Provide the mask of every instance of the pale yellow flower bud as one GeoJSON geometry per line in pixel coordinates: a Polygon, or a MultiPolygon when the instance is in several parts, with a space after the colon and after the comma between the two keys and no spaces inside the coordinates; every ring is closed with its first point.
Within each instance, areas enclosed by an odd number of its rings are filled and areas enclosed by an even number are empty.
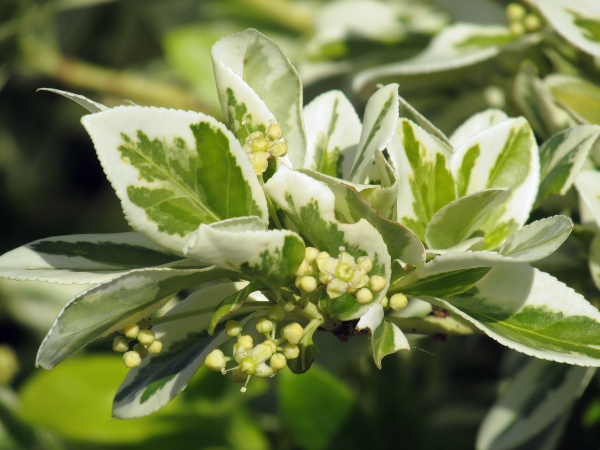
{"type": "Polygon", "coordinates": [[[362,256],[357,259],[357,263],[364,268],[367,273],[371,270],[373,265],[371,259],[367,256],[362,256]]]}
{"type": "Polygon", "coordinates": [[[287,363],[286,357],[284,355],[280,353],[276,353],[271,357],[269,361],[269,365],[276,371],[284,369],[286,367],[287,363]]]}
{"type": "Polygon", "coordinates": [[[322,258],[319,256],[316,260],[319,271],[329,274],[334,275],[339,264],[339,262],[337,259],[330,257],[326,257],[322,258]]]}
{"type": "Polygon", "coordinates": [[[509,24],[509,29],[512,34],[516,36],[521,36],[526,33],[524,32],[526,31],[524,25],[520,22],[513,22],[509,24]]]}
{"type": "Polygon", "coordinates": [[[226,360],[225,356],[222,351],[218,349],[213,349],[207,356],[204,363],[208,368],[212,370],[217,372],[221,371],[225,368],[227,360],[226,360]]]}
{"type": "Polygon", "coordinates": [[[309,272],[310,268],[310,264],[308,260],[304,258],[302,262],[295,273],[295,275],[299,277],[300,276],[307,275],[309,272]]]}
{"type": "Polygon", "coordinates": [[[256,152],[258,153],[253,153],[248,156],[250,160],[256,173],[256,174],[260,175],[265,172],[268,166],[268,162],[269,154],[265,152],[256,152]]]}
{"type": "Polygon", "coordinates": [[[364,305],[370,303],[373,299],[373,295],[371,291],[369,289],[365,288],[360,288],[356,293],[356,298],[357,302],[364,305]]]}
{"type": "Polygon", "coordinates": [[[127,340],[124,336],[116,336],[114,340],[113,341],[113,346],[112,344],[113,351],[120,353],[124,353],[128,351],[129,349],[129,344],[127,340]]]}
{"type": "Polygon", "coordinates": [[[140,330],[138,325],[135,322],[124,327],[123,331],[122,329],[122,334],[124,334],[127,338],[134,339],[136,338],[140,330]]]}
{"type": "Polygon", "coordinates": [[[281,139],[283,135],[282,127],[277,123],[272,122],[268,128],[268,135],[269,139],[274,140],[281,139]]]}
{"type": "Polygon", "coordinates": [[[297,287],[303,292],[307,292],[308,293],[313,292],[316,290],[317,286],[317,282],[315,278],[311,276],[302,276],[297,283],[297,287]]]}
{"type": "Polygon", "coordinates": [[[242,325],[238,321],[232,320],[230,320],[226,322],[225,326],[226,334],[231,337],[239,336],[243,329],[242,325]]]}
{"type": "Polygon", "coordinates": [[[378,275],[374,275],[369,278],[369,283],[371,290],[375,293],[381,292],[386,286],[387,284],[386,279],[378,275]]]}
{"type": "Polygon", "coordinates": [[[523,24],[525,28],[528,32],[533,32],[539,30],[541,27],[541,23],[540,19],[537,15],[533,14],[527,14],[523,20],[523,24]]]}
{"type": "Polygon", "coordinates": [[[162,350],[163,345],[161,341],[155,339],[147,348],[148,352],[154,354],[159,354],[162,350]]]}
{"type": "Polygon", "coordinates": [[[239,346],[247,350],[251,349],[253,346],[253,337],[247,334],[243,334],[238,337],[237,342],[239,346]]]}
{"type": "Polygon", "coordinates": [[[145,346],[150,345],[155,339],[155,335],[153,331],[149,330],[142,330],[137,334],[137,339],[139,343],[145,346]]]}
{"type": "Polygon", "coordinates": [[[317,258],[320,253],[319,250],[313,247],[306,247],[305,250],[305,258],[309,261],[313,261],[317,258]]]}
{"type": "Polygon", "coordinates": [[[274,375],[275,374],[275,370],[269,365],[268,366],[265,362],[261,362],[263,363],[258,364],[257,368],[254,374],[255,375],[259,377],[270,377],[274,375]]]}
{"type": "Polygon", "coordinates": [[[506,9],[507,18],[511,21],[518,21],[524,18],[527,12],[525,8],[521,4],[515,3],[510,3],[506,9]]]}
{"type": "Polygon", "coordinates": [[[387,308],[389,304],[389,300],[387,296],[384,296],[380,301],[380,303],[383,308],[387,308]]]}
{"type": "Polygon", "coordinates": [[[139,353],[135,351],[127,351],[127,352],[123,354],[123,359],[126,367],[131,369],[132,368],[139,366],[141,363],[142,359],[139,353]]]}
{"type": "Polygon", "coordinates": [[[354,257],[350,254],[344,251],[342,251],[338,256],[338,260],[340,263],[344,263],[353,266],[355,265],[355,261],[354,257]]]}
{"type": "Polygon", "coordinates": [[[304,330],[302,326],[297,322],[293,322],[285,326],[281,331],[281,335],[291,344],[298,344],[304,335],[304,330]]]}
{"type": "Polygon", "coordinates": [[[277,348],[277,344],[274,342],[270,340],[265,340],[262,344],[269,347],[271,352],[271,354],[274,354],[276,352],[277,348]]]}
{"type": "Polygon", "coordinates": [[[405,294],[395,294],[390,297],[389,301],[389,305],[393,310],[398,311],[406,307],[408,303],[408,300],[405,294]]]}
{"type": "Polygon", "coordinates": [[[248,354],[250,356],[258,363],[264,362],[270,358],[274,354],[273,346],[269,344],[264,343],[260,343],[251,350],[248,354]]]}
{"type": "Polygon", "coordinates": [[[296,359],[299,355],[299,349],[298,345],[289,343],[283,347],[283,353],[287,360],[296,359]]]}
{"type": "Polygon", "coordinates": [[[286,143],[281,141],[272,145],[269,149],[269,153],[274,156],[277,157],[281,157],[286,155],[288,151],[288,147],[286,143]]]}
{"type": "Polygon", "coordinates": [[[256,325],[256,330],[260,333],[270,333],[273,329],[273,322],[265,318],[260,318],[262,319],[259,319],[256,325]]]}
{"type": "Polygon", "coordinates": [[[331,299],[337,298],[347,292],[348,284],[347,282],[343,281],[338,278],[333,278],[327,285],[326,291],[328,295],[331,299]]]}

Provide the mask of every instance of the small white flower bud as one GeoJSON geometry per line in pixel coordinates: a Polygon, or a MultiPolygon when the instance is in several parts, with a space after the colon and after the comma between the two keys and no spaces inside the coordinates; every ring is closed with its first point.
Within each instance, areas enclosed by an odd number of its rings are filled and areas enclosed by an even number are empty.
{"type": "Polygon", "coordinates": [[[272,344],[261,343],[256,346],[249,352],[249,356],[250,356],[258,363],[264,362],[270,358],[274,353],[272,344]]]}
{"type": "Polygon", "coordinates": [[[332,274],[330,274],[322,272],[323,273],[320,273],[318,278],[320,283],[325,285],[332,281],[334,277],[332,274]]]}
{"type": "Polygon", "coordinates": [[[523,24],[525,28],[528,32],[533,32],[539,30],[541,27],[541,23],[540,19],[537,15],[533,14],[527,14],[523,20],[523,24]]]}
{"type": "Polygon", "coordinates": [[[299,277],[302,276],[307,275],[310,269],[310,264],[308,260],[304,258],[302,262],[295,273],[295,275],[299,277]]]}
{"type": "Polygon", "coordinates": [[[369,278],[369,283],[371,290],[375,293],[381,292],[386,286],[387,284],[386,279],[378,275],[374,275],[369,278]]]}
{"type": "Polygon", "coordinates": [[[267,313],[267,318],[276,322],[278,322],[282,321],[285,317],[285,312],[281,306],[279,305],[275,305],[270,308],[269,309],[267,313]]]}
{"type": "Polygon", "coordinates": [[[282,354],[280,353],[276,353],[271,357],[269,361],[269,365],[275,370],[278,371],[283,369],[286,367],[287,363],[286,357],[282,354]]]}
{"type": "Polygon", "coordinates": [[[253,337],[247,334],[243,334],[238,337],[237,342],[239,346],[247,350],[251,349],[253,346],[253,337]]]}
{"type": "Polygon", "coordinates": [[[356,293],[356,298],[357,302],[364,305],[370,303],[373,299],[373,295],[371,291],[369,289],[365,288],[360,288],[356,293]]]}
{"type": "Polygon", "coordinates": [[[408,302],[406,295],[402,294],[395,294],[390,297],[389,302],[390,307],[397,312],[407,306],[408,302]]]}
{"type": "Polygon", "coordinates": [[[387,308],[389,304],[389,300],[387,296],[384,296],[380,301],[380,303],[383,308],[387,308]]]}
{"type": "Polygon", "coordinates": [[[294,359],[296,359],[299,355],[299,349],[298,345],[289,343],[284,346],[283,351],[284,356],[289,360],[294,359]]]}
{"type": "Polygon", "coordinates": [[[303,276],[298,280],[297,285],[298,289],[299,289],[303,292],[309,293],[315,291],[317,287],[317,283],[316,279],[312,276],[303,276]]]}
{"type": "Polygon", "coordinates": [[[315,260],[317,263],[317,264],[322,260],[331,258],[330,254],[327,252],[321,251],[323,252],[319,252],[316,257],[315,260]]]}
{"type": "Polygon", "coordinates": [[[284,303],[282,307],[283,311],[287,313],[293,311],[296,307],[296,306],[293,302],[289,301],[285,303],[284,303]]]}
{"type": "Polygon", "coordinates": [[[132,368],[139,366],[141,363],[142,359],[139,353],[135,351],[127,351],[127,352],[123,354],[123,359],[126,367],[131,369],[132,368]]]}
{"type": "Polygon", "coordinates": [[[268,166],[268,162],[269,154],[265,152],[258,152],[249,155],[249,158],[257,175],[260,175],[265,172],[268,166]]]}
{"type": "Polygon", "coordinates": [[[282,127],[278,124],[278,123],[272,122],[268,128],[268,135],[269,139],[274,140],[281,139],[283,135],[282,127]]]}
{"type": "Polygon", "coordinates": [[[524,25],[520,22],[513,22],[509,24],[509,29],[512,34],[516,36],[521,36],[525,33],[525,29],[524,25]]]}
{"type": "Polygon", "coordinates": [[[306,247],[305,250],[305,258],[309,261],[314,261],[320,253],[319,250],[313,247],[306,247]]]}
{"type": "Polygon", "coordinates": [[[259,377],[269,377],[273,376],[275,372],[273,368],[269,365],[268,366],[265,362],[261,362],[263,363],[258,364],[257,368],[254,374],[255,375],[259,377]]]}
{"type": "Polygon", "coordinates": [[[238,321],[232,320],[230,320],[226,322],[225,327],[226,332],[228,336],[232,337],[239,336],[241,333],[243,329],[242,325],[238,321]]]}
{"type": "Polygon", "coordinates": [[[218,372],[225,368],[227,362],[225,356],[222,351],[218,349],[214,349],[209,353],[205,359],[205,365],[210,369],[214,371],[218,372]]]}
{"type": "Polygon", "coordinates": [[[269,149],[269,153],[274,156],[277,157],[281,157],[286,155],[288,151],[288,147],[286,143],[281,141],[272,145],[269,149]]]}
{"type": "Polygon", "coordinates": [[[123,331],[122,329],[122,334],[124,334],[127,338],[134,339],[136,338],[140,330],[138,325],[135,322],[124,327],[123,331]]]}
{"type": "Polygon", "coordinates": [[[527,12],[525,8],[521,4],[515,3],[510,3],[506,9],[507,18],[511,21],[516,21],[520,20],[524,18],[527,12]]]}
{"type": "Polygon", "coordinates": [[[129,349],[129,344],[127,340],[124,336],[116,336],[114,340],[113,341],[113,346],[112,344],[113,351],[120,353],[124,353],[128,351],[129,349]]]}
{"type": "Polygon", "coordinates": [[[337,298],[347,292],[348,283],[337,278],[332,279],[327,285],[326,291],[328,295],[331,299],[337,298]]]}
{"type": "Polygon", "coordinates": [[[239,367],[242,372],[247,375],[251,375],[255,373],[257,368],[257,362],[251,357],[244,357],[239,363],[239,367]]]}
{"type": "Polygon", "coordinates": [[[273,354],[276,352],[277,348],[277,344],[274,342],[270,340],[265,340],[262,344],[269,347],[271,351],[271,354],[273,354]]]}
{"type": "Polygon", "coordinates": [[[142,330],[137,334],[137,339],[139,343],[145,346],[150,345],[155,339],[155,335],[153,331],[149,330],[142,330]]]}
{"type": "Polygon", "coordinates": [[[155,339],[147,348],[148,352],[154,354],[159,354],[162,350],[163,345],[161,341],[155,339]]]}
{"type": "Polygon", "coordinates": [[[256,330],[260,333],[270,333],[273,329],[273,322],[272,322],[266,318],[263,318],[259,319],[256,325],[256,330]]]}
{"type": "Polygon", "coordinates": [[[371,270],[373,265],[371,259],[367,256],[362,256],[357,259],[357,263],[364,268],[367,273],[371,270]]]}
{"type": "Polygon", "coordinates": [[[294,322],[287,325],[281,330],[281,334],[289,343],[294,344],[298,344],[304,335],[304,329],[298,322],[294,322]]]}

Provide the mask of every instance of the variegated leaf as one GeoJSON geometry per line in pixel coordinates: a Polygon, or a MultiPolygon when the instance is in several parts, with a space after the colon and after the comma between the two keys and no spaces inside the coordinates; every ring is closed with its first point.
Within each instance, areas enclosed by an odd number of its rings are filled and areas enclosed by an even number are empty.
{"type": "Polygon", "coordinates": [[[600,86],[578,77],[559,74],[551,74],[544,79],[544,82],[557,102],[571,113],[581,122],[588,122],[594,124],[600,124],[600,86]]]}
{"type": "Polygon", "coordinates": [[[442,299],[429,298],[432,303],[464,318],[501,344],[530,356],[553,361],[583,366],[600,367],[600,312],[579,294],[550,275],[526,265],[517,264],[498,267],[494,268],[470,290],[459,295],[442,299]]]}
{"type": "MultiPolygon", "coordinates": [[[[311,244],[322,251],[326,251],[335,256],[339,254],[341,246],[355,258],[366,255],[374,262],[370,275],[380,275],[389,281],[391,261],[386,245],[378,231],[365,218],[351,224],[338,222],[335,213],[335,197],[332,191],[324,184],[304,174],[290,170],[282,166],[278,171],[264,186],[265,191],[287,215],[311,244]]],[[[343,320],[349,320],[359,317],[368,309],[369,305],[360,305],[351,294],[345,294],[330,301],[330,307],[333,314],[343,320]]],[[[386,288],[374,296],[372,303],[379,301],[385,294],[386,288]]]]}
{"type": "Polygon", "coordinates": [[[484,189],[484,190],[462,197],[444,206],[436,212],[427,226],[425,236],[428,247],[436,249],[447,249],[457,245],[474,236],[476,237],[480,226],[490,213],[507,199],[512,192],[508,189],[484,189]]]}
{"type": "Polygon", "coordinates": [[[246,277],[260,282],[267,286],[278,288],[292,282],[294,275],[304,258],[305,252],[305,246],[300,236],[290,230],[266,230],[260,218],[255,217],[228,220],[207,225],[201,225],[197,232],[191,235],[184,248],[184,252],[188,257],[235,271],[243,273],[246,277]]]}
{"type": "Polygon", "coordinates": [[[97,338],[122,328],[128,324],[149,316],[167,302],[173,295],[186,288],[204,282],[231,276],[231,272],[212,267],[207,269],[185,270],[162,268],[134,269],[117,278],[96,285],[74,297],[62,310],[42,343],[38,352],[36,364],[44,368],[50,369],[67,357],[78,351],[97,338]]]}
{"type": "Polygon", "coordinates": [[[132,107],[119,107],[85,117],[81,120],[91,136],[104,169],[122,203],[126,218],[133,227],[164,247],[181,254],[186,239],[202,223],[210,223],[230,218],[253,215],[258,216],[266,223],[268,219],[266,200],[251,163],[235,137],[221,124],[212,118],[199,113],[136,106],[132,107]]]}
{"type": "Polygon", "coordinates": [[[600,171],[582,171],[576,178],[574,183],[583,202],[590,212],[595,221],[597,226],[600,227],[600,171]]]}
{"type": "Polygon", "coordinates": [[[303,168],[316,171],[334,177],[346,179],[350,171],[360,137],[361,123],[352,105],[341,91],[330,91],[317,97],[304,108],[303,115],[306,129],[307,149],[303,168]]]}
{"type": "Polygon", "coordinates": [[[63,96],[73,101],[86,109],[91,113],[100,112],[109,109],[109,108],[99,103],[93,101],[81,95],[72,93],[65,91],[49,88],[41,88],[36,91],[46,91],[58,94],[63,96]]]}
{"type": "Polygon", "coordinates": [[[447,147],[420,127],[407,119],[401,119],[388,149],[391,161],[397,174],[399,193],[397,203],[397,221],[408,227],[423,241],[427,224],[438,210],[456,199],[456,193],[455,182],[449,166],[449,160],[452,155],[447,147]]]}
{"type": "Polygon", "coordinates": [[[382,78],[403,75],[410,75],[450,70],[471,65],[491,58],[499,54],[503,47],[516,39],[507,28],[498,26],[485,26],[463,23],[458,23],[445,28],[433,38],[428,47],[420,54],[408,60],[378,67],[361,72],[353,79],[353,90],[360,91],[366,84],[382,78]]]}
{"type": "Polygon", "coordinates": [[[556,31],[572,44],[585,52],[597,57],[600,56],[600,9],[597,2],[593,0],[581,0],[574,2],[567,0],[531,0],[553,27],[556,31]]]}
{"type": "Polygon", "coordinates": [[[383,87],[373,94],[367,103],[363,120],[363,126],[355,158],[352,167],[348,176],[348,180],[356,183],[360,183],[364,182],[371,166],[376,150],[383,151],[390,141],[395,130],[398,119],[399,98],[398,95],[398,85],[393,83],[383,87]]]}
{"type": "Polygon", "coordinates": [[[547,196],[554,193],[564,195],[572,185],[575,178],[582,168],[590,151],[600,136],[600,126],[592,125],[580,125],[566,130],[556,135],[544,142],[540,149],[540,176],[541,180],[536,202],[538,204],[547,196]]]}
{"type": "Polygon", "coordinates": [[[499,251],[502,255],[529,261],[538,260],[548,256],[558,249],[567,238],[572,230],[573,226],[571,219],[565,216],[558,215],[538,220],[527,225],[509,237],[499,251]]]}
{"type": "Polygon", "coordinates": [[[486,240],[485,248],[490,249],[497,248],[512,233],[522,227],[528,218],[536,195],[539,182],[539,160],[537,144],[531,128],[524,118],[507,119],[469,138],[454,154],[452,160],[452,170],[456,180],[459,197],[490,188],[512,188],[512,195],[503,205],[490,214],[480,228],[484,232],[486,240]]]}
{"type": "Polygon", "coordinates": [[[525,62],[515,78],[514,87],[514,98],[517,105],[528,120],[535,132],[544,139],[546,139],[570,126],[576,125],[577,123],[572,114],[566,111],[564,107],[557,105],[556,99],[550,91],[546,83],[539,79],[537,75],[537,68],[530,62],[525,62]]]}
{"type": "Polygon", "coordinates": [[[337,215],[342,218],[347,223],[354,223],[363,218],[373,225],[381,235],[387,246],[388,251],[392,260],[399,260],[403,265],[408,264],[417,267],[423,264],[425,255],[423,245],[417,238],[414,233],[399,223],[389,220],[380,215],[377,211],[360,196],[356,190],[342,183],[339,183],[330,187],[335,196],[335,206],[337,215]]]}
{"type": "Polygon", "coordinates": [[[456,129],[449,139],[450,143],[453,148],[458,148],[469,138],[482,131],[509,118],[502,110],[491,108],[473,115],[469,118],[456,129]]]}
{"type": "Polygon", "coordinates": [[[15,280],[43,281],[63,284],[92,284],[108,280],[132,269],[168,264],[182,258],[170,253],[138,233],[116,233],[114,234],[97,234],[62,236],[38,240],[9,252],[0,257],[0,277],[15,280]]]}
{"type": "Polygon", "coordinates": [[[447,148],[452,151],[452,146],[451,142],[445,134],[434,125],[401,96],[399,96],[399,115],[417,124],[431,135],[437,138],[449,147],[447,148]]]}
{"type": "Polygon", "coordinates": [[[356,327],[357,330],[363,330],[368,329],[371,334],[371,344],[374,361],[377,367],[381,369],[381,362],[384,356],[394,353],[400,350],[409,350],[410,346],[407,339],[400,329],[394,324],[384,319],[384,312],[381,304],[374,304],[361,318],[356,327]]]}
{"type": "MultiPolygon", "coordinates": [[[[188,313],[193,314],[187,317],[160,324],[153,327],[156,337],[164,344],[161,353],[147,356],[139,367],[131,369],[116,394],[113,406],[113,416],[123,419],[127,419],[145,416],[156,411],[164,406],[184,389],[197,371],[203,364],[208,353],[229,339],[228,335],[222,330],[213,336],[208,335],[207,328],[212,310],[224,298],[244,288],[246,283],[242,282],[235,283],[227,282],[199,289],[170,310],[164,317],[188,313]]],[[[252,313],[252,309],[244,308],[237,320],[246,317],[252,313]]]]}
{"type": "Polygon", "coordinates": [[[560,364],[533,358],[529,359],[503,389],[501,395],[483,420],[477,436],[476,450],[508,450],[518,448],[533,448],[533,441],[541,435],[547,435],[548,428],[554,428],[561,417],[568,415],[573,404],[588,384],[594,372],[593,369],[560,364]]]}
{"type": "MultiPolygon", "coordinates": [[[[275,119],[282,127],[284,139],[288,146],[290,159],[294,167],[301,168],[305,157],[306,141],[302,119],[302,87],[300,79],[296,71],[279,47],[264,35],[253,29],[249,29],[242,32],[224,37],[214,45],[212,53],[216,79],[222,108],[226,118],[231,115],[227,91],[230,89],[236,97],[240,96],[236,103],[236,108],[247,109],[252,115],[259,110],[254,99],[258,98],[262,100],[275,119]],[[244,86],[249,86],[257,96],[248,93],[242,93],[244,86]],[[232,81],[234,73],[243,83],[232,81]],[[221,75],[229,73],[225,78],[221,75]]],[[[255,119],[263,120],[267,116],[261,117],[257,115],[255,119]]],[[[238,116],[236,111],[236,122],[238,116]]]]}
{"type": "Polygon", "coordinates": [[[542,220],[540,224],[534,222],[530,228],[526,227],[513,240],[507,242],[507,256],[496,252],[482,251],[467,251],[441,254],[425,264],[400,278],[392,279],[392,283],[388,292],[392,294],[398,292],[414,295],[425,295],[441,297],[445,297],[458,294],[467,290],[489,272],[492,267],[529,263],[545,258],[559,247],[566,238],[570,229],[570,220],[563,216],[557,216],[556,220],[542,220]],[[544,234],[540,236],[532,236],[536,230],[544,234]]]}

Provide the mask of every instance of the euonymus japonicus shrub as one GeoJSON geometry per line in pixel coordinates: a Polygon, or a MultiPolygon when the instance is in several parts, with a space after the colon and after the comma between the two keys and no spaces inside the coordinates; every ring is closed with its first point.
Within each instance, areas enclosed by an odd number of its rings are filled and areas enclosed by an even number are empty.
{"type": "Polygon", "coordinates": [[[573,139],[558,139],[541,154],[527,120],[508,117],[499,110],[487,110],[466,121],[449,139],[398,95],[398,84],[383,85],[368,101],[362,121],[341,91],[328,91],[303,107],[301,83],[293,67],[274,43],[253,29],[221,39],[213,48],[214,71],[225,123],[200,113],[136,106],[108,108],[78,95],[59,92],[91,111],[82,120],[134,232],[108,235],[80,235],[41,239],[0,257],[0,273],[4,278],[90,285],[65,306],[39,348],[37,363],[48,370],[99,337],[115,334],[113,346],[131,370],[115,396],[114,415],[125,419],[155,412],[181,391],[202,364],[245,383],[252,377],[271,377],[287,367],[298,374],[308,370],[318,351],[312,337],[316,331],[333,333],[345,340],[361,330],[371,334],[374,363],[379,367],[384,355],[410,349],[406,334],[433,328],[450,333],[454,328],[482,332],[506,346],[538,358],[582,366],[600,366],[600,313],[572,289],[528,264],[552,254],[571,233],[571,219],[558,215],[527,224],[532,207],[539,199],[572,183],[570,155],[583,141],[575,136],[597,137],[598,130],[578,126],[568,131],[573,139]],[[407,313],[406,304],[433,305],[438,317],[407,313]],[[181,300],[160,318],[152,314],[175,298],[181,300]]]}

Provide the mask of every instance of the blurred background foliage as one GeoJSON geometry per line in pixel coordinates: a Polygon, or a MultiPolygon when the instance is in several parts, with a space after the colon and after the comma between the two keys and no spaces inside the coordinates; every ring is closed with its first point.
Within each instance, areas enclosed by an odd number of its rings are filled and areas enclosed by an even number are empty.
{"type": "MultiPolygon", "coordinates": [[[[1,0],[0,9],[0,247],[2,253],[39,238],[66,234],[128,231],[118,201],[103,174],[90,140],[78,121],[84,112],[78,105],[38,88],[47,87],[81,93],[110,106],[130,101],[138,104],[197,110],[220,117],[210,58],[210,47],[220,37],[252,26],[279,43],[303,76],[306,102],[327,89],[343,89],[360,111],[374,84],[352,91],[352,77],[363,69],[415,56],[445,24],[457,21],[506,25],[505,2],[489,0],[380,2],[387,7],[375,15],[376,26],[357,28],[352,21],[337,23],[340,5],[323,0],[1,0]]],[[[411,352],[388,356],[378,371],[370,359],[365,335],[341,343],[330,336],[320,336],[318,366],[301,376],[284,373],[275,380],[253,380],[245,396],[227,378],[201,370],[187,390],[163,410],[147,418],[125,421],[110,418],[112,397],[126,372],[119,357],[108,354],[110,343],[101,339],[86,353],[48,371],[33,368],[36,349],[62,305],[82,288],[0,280],[0,449],[259,449],[398,448],[425,449],[472,449],[480,423],[502,387],[502,383],[525,359],[483,337],[414,338],[411,352]]],[[[549,74],[562,63],[562,71],[597,75],[590,57],[574,52],[570,61],[562,57],[549,58],[544,49],[528,47],[473,66],[440,73],[401,76],[401,94],[445,132],[451,131],[468,116],[490,106],[502,107],[510,114],[526,113],[510,94],[525,59],[533,61],[532,76],[549,74]]],[[[574,407],[559,448],[597,448],[600,437],[600,391],[595,379],[574,407]]],[[[591,299],[599,297],[587,274],[584,232],[544,267],[591,299]]],[[[576,211],[574,195],[544,203],[542,211],[576,211]]],[[[369,21],[366,16],[354,18],[354,22],[369,21]]]]}

